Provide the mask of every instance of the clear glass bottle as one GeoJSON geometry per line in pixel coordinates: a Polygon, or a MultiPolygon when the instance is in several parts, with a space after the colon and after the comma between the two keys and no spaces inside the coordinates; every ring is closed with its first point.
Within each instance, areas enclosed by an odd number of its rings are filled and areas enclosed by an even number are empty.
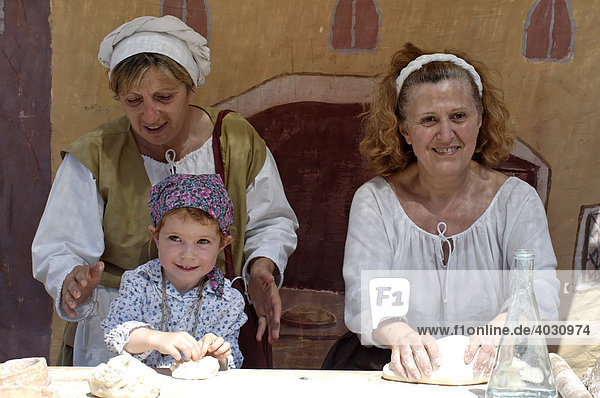
{"type": "MultiPolygon", "coordinates": [[[[518,335],[502,335],[486,392],[485,397],[557,397],[557,393],[546,343],[543,336],[531,336],[524,333],[518,335]]],[[[513,332],[517,326],[523,327],[527,326],[532,327],[539,323],[539,312],[533,289],[533,272],[534,256],[533,251],[520,249],[514,252],[514,274],[511,281],[511,293],[506,322],[506,326],[513,332]]]]}

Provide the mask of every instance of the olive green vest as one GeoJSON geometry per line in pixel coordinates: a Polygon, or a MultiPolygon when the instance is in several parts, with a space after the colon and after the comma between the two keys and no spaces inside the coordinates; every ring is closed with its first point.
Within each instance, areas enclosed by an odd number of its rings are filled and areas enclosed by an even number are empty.
{"type": "MultiPolygon", "coordinates": [[[[100,126],[69,145],[60,152],[62,157],[69,153],[90,170],[95,179],[98,191],[105,203],[103,223],[105,250],[100,259],[105,263],[101,284],[105,286],[119,288],[121,273],[157,257],[156,247],[151,242],[148,226],[151,222],[148,205],[148,197],[151,186],[141,156],[131,132],[128,119],[124,116],[100,126]]],[[[229,231],[233,237],[232,248],[236,274],[240,274],[244,259],[244,236],[246,225],[246,189],[263,167],[266,156],[266,145],[250,124],[238,114],[229,113],[223,121],[220,140],[225,173],[224,177],[227,190],[234,204],[234,223],[229,231]]],[[[209,114],[214,125],[219,109],[207,107],[203,109],[209,114]]],[[[218,260],[219,267],[224,271],[224,257],[222,252],[218,260]]]]}

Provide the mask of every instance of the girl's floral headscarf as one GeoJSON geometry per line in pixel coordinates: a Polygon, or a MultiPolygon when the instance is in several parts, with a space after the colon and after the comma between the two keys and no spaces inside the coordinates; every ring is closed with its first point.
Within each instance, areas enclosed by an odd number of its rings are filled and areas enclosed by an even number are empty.
{"type": "Polygon", "coordinates": [[[233,222],[233,204],[219,175],[215,174],[187,175],[183,174],[175,174],[169,176],[151,188],[149,196],[149,209],[153,224],[156,227],[164,215],[170,210],[187,207],[200,209],[214,218],[224,234],[229,235],[229,229],[233,222]]]}

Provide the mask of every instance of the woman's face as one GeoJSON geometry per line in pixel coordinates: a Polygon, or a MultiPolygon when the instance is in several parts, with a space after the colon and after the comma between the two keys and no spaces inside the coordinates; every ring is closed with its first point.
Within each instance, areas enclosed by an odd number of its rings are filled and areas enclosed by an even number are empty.
{"type": "Polygon", "coordinates": [[[175,215],[171,215],[164,219],[162,227],[157,235],[153,226],[149,227],[158,249],[158,256],[167,278],[182,295],[197,286],[202,277],[211,271],[215,265],[218,253],[231,241],[231,235],[222,241],[217,223],[204,225],[199,221],[191,218],[175,215]]]}
{"type": "Polygon", "coordinates": [[[406,109],[406,119],[401,132],[408,144],[412,145],[420,170],[439,176],[454,176],[468,168],[476,147],[478,133],[481,126],[481,117],[477,111],[472,95],[471,86],[465,80],[453,79],[434,83],[426,83],[413,87],[409,93],[406,109]]]}
{"type": "Polygon", "coordinates": [[[119,96],[123,109],[131,124],[133,132],[153,146],[159,147],[168,146],[176,140],[185,125],[189,110],[189,104],[195,92],[188,90],[183,82],[174,81],[168,78],[156,68],[151,68],[147,72],[139,86],[119,96]]]}

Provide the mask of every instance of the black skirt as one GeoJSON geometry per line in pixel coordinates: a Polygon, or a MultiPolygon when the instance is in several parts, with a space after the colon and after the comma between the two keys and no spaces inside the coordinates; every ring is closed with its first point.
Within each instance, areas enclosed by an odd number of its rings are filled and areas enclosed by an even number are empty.
{"type": "Polygon", "coordinates": [[[361,345],[359,337],[353,332],[347,332],[332,346],[323,362],[321,369],[326,370],[372,370],[381,371],[385,364],[389,363],[391,358],[391,350],[378,348],[374,346],[365,346],[361,345]]]}

